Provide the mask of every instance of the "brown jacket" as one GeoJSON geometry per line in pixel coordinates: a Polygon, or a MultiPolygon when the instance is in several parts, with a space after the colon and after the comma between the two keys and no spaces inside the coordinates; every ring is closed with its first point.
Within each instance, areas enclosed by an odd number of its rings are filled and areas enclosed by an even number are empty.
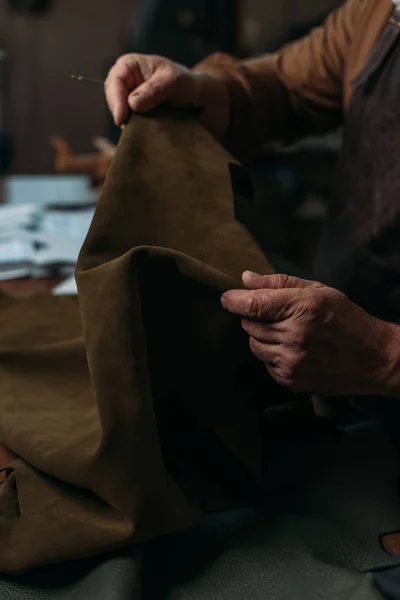
{"type": "Polygon", "coordinates": [[[288,143],[306,134],[330,131],[341,123],[352,96],[352,80],[362,69],[393,9],[391,0],[348,0],[343,6],[329,16],[322,26],[313,30],[307,37],[286,46],[277,53],[239,62],[228,55],[214,54],[195,68],[199,70],[214,73],[225,80],[229,87],[231,99],[231,110],[230,125],[226,139],[226,146],[243,160],[253,153],[266,141],[278,140],[288,143]]]}

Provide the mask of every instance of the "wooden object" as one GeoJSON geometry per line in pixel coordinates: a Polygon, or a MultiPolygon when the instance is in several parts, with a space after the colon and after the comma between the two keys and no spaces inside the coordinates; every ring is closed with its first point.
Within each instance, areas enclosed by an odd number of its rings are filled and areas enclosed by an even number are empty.
{"type": "Polygon", "coordinates": [[[53,136],[51,139],[51,144],[56,152],[54,166],[56,172],[66,174],[86,174],[90,176],[94,187],[102,186],[106,177],[114,155],[116,148],[110,141],[105,138],[98,137],[93,140],[93,144],[97,151],[92,153],[84,154],[73,154],[67,141],[63,138],[59,136],[53,136]]]}

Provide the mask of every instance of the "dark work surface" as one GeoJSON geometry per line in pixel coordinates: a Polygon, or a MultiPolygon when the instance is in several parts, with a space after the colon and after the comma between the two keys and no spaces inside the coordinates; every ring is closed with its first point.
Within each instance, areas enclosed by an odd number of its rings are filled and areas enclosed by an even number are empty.
{"type": "Polygon", "coordinates": [[[300,445],[270,461],[268,476],[277,485],[270,491],[275,500],[257,510],[251,508],[210,515],[204,519],[202,526],[112,554],[0,579],[0,600],[136,600],[217,600],[221,599],[316,600],[370,600],[383,597],[374,582],[375,575],[364,572],[395,567],[400,560],[389,556],[380,546],[379,537],[383,533],[400,529],[400,501],[397,494],[399,467],[398,456],[387,437],[371,424],[349,428],[340,434],[300,445]]]}

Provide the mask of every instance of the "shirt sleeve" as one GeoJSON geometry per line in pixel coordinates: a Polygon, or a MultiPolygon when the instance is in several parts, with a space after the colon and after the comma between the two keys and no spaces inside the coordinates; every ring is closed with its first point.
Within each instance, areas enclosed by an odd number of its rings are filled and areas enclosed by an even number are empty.
{"type": "Polygon", "coordinates": [[[346,58],[365,0],[348,0],[345,4],[329,15],[323,25],[312,30],[310,34],[298,41],[287,45],[276,53],[242,61],[221,53],[214,54],[195,67],[195,71],[206,72],[223,79],[229,89],[230,99],[230,122],[227,133],[223,141],[224,145],[240,159],[245,160],[259,150],[264,142],[271,141],[292,142],[305,135],[326,132],[338,126],[343,119],[343,81],[346,58]]]}

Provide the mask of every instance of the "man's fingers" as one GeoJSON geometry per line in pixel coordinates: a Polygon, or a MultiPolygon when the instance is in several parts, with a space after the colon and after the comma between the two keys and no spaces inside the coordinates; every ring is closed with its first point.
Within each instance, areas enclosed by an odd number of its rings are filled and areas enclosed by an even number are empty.
{"type": "Polygon", "coordinates": [[[119,59],[110,71],[105,83],[105,89],[106,99],[116,125],[120,126],[126,121],[128,114],[128,95],[133,90],[141,83],[142,77],[138,63],[133,58],[129,62],[119,59]]]}
{"type": "Polygon", "coordinates": [[[232,313],[248,319],[264,322],[280,321],[289,317],[293,313],[293,309],[299,298],[299,291],[292,289],[261,289],[259,290],[232,290],[225,293],[221,298],[222,306],[232,313]]]}
{"type": "Polygon", "coordinates": [[[287,337],[282,330],[282,323],[270,323],[266,324],[242,318],[242,328],[248,335],[256,340],[265,344],[281,344],[283,340],[287,340],[287,337]]]}
{"type": "Polygon", "coordinates": [[[254,356],[263,362],[271,376],[281,385],[290,389],[295,392],[301,391],[298,383],[290,366],[289,366],[293,360],[293,356],[285,359],[280,350],[279,346],[271,344],[265,344],[253,338],[250,338],[250,348],[254,356]]]}
{"type": "Polygon", "coordinates": [[[128,111],[127,98],[128,92],[123,80],[118,78],[114,78],[111,83],[107,86],[105,88],[107,102],[114,119],[115,124],[118,126],[122,125],[126,120],[128,111]]]}
{"type": "Polygon", "coordinates": [[[307,280],[284,274],[277,274],[263,275],[249,271],[245,271],[242,276],[243,283],[250,289],[271,289],[294,288],[298,288],[303,289],[313,287],[322,287],[322,284],[312,281],[307,280]]]}
{"type": "Polygon", "coordinates": [[[275,366],[279,364],[280,359],[279,354],[279,350],[277,346],[273,344],[265,344],[251,337],[250,338],[249,343],[251,351],[255,357],[270,366],[275,366]]]}
{"type": "Polygon", "coordinates": [[[173,80],[170,73],[164,69],[157,69],[150,79],[143,83],[133,92],[129,95],[128,102],[131,109],[136,112],[148,112],[167,100],[171,95],[173,80]]]}

